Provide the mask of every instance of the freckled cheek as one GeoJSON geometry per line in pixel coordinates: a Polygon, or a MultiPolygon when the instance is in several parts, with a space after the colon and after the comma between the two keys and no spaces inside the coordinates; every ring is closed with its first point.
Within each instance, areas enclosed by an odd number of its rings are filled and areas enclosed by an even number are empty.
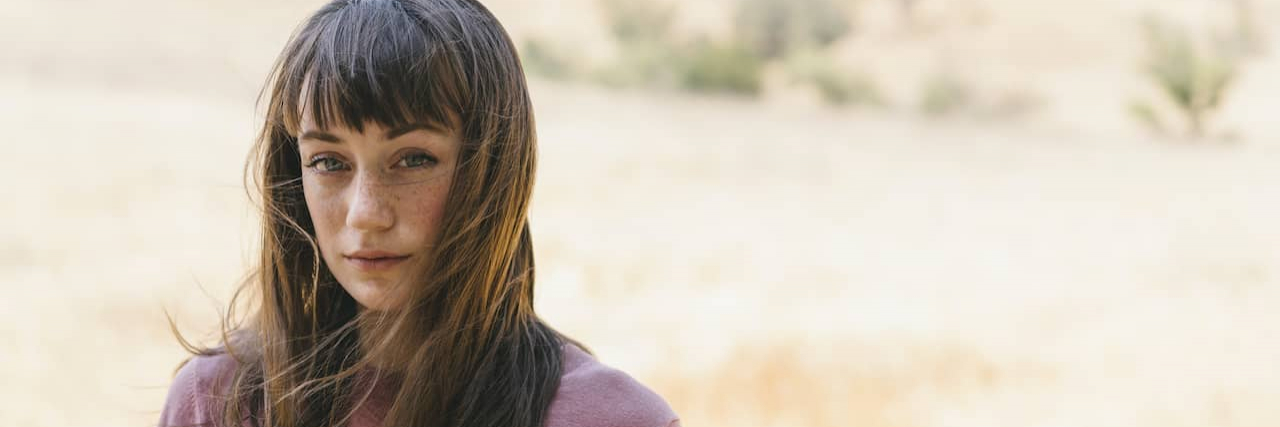
{"type": "Polygon", "coordinates": [[[434,245],[440,233],[439,229],[444,215],[445,202],[447,198],[448,188],[448,180],[442,180],[445,182],[438,181],[427,184],[416,186],[402,195],[401,206],[408,220],[424,239],[428,240],[425,244],[434,245]]]}
{"type": "Polygon", "coordinates": [[[333,238],[341,229],[345,221],[345,209],[341,191],[319,185],[313,182],[309,183],[304,179],[304,195],[309,213],[319,242],[323,248],[327,246],[333,242],[333,238]]]}

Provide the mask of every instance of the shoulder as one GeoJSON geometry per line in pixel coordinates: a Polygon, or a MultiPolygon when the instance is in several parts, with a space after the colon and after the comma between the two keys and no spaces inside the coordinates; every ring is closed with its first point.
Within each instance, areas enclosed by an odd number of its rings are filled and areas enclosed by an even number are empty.
{"type": "Polygon", "coordinates": [[[678,417],[663,398],[625,372],[601,363],[594,357],[572,344],[564,344],[563,371],[559,387],[549,409],[545,427],[577,426],[590,427],[679,427],[678,417]]]}
{"type": "Polygon", "coordinates": [[[214,354],[193,356],[179,368],[169,388],[159,423],[160,427],[194,426],[200,425],[213,426],[213,421],[220,418],[221,409],[225,400],[237,362],[231,355],[223,352],[214,354]]]}

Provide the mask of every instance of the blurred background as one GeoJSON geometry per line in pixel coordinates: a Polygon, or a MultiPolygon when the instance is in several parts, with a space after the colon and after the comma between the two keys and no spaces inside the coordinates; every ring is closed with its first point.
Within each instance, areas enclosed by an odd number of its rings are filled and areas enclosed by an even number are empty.
{"type": "MultiPolygon", "coordinates": [[[[498,0],[486,2],[517,41],[532,84],[542,153],[532,216],[538,260],[538,309],[553,325],[591,345],[605,363],[622,368],[664,396],[689,426],[1259,426],[1280,423],[1280,124],[1280,0],[697,0],[498,0]]],[[[242,167],[259,123],[254,101],[272,62],[293,29],[322,2],[293,0],[2,0],[0,12],[0,120],[5,158],[0,179],[0,426],[154,426],[174,369],[185,356],[169,332],[163,309],[197,342],[212,343],[219,313],[254,256],[256,219],[242,186],[242,167]]]]}

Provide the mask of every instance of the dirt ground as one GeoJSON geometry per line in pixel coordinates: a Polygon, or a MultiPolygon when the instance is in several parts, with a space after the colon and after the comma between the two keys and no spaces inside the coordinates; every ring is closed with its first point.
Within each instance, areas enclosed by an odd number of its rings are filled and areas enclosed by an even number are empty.
{"type": "MultiPolygon", "coordinates": [[[[1250,426],[1280,424],[1280,221],[1280,79],[1280,27],[1262,25],[1272,51],[1251,60],[1216,122],[1227,136],[1200,141],[1150,136],[1125,113],[1130,99],[1150,94],[1137,71],[1138,18],[1149,11],[1209,28],[1230,20],[1220,0],[1073,1],[1015,0],[921,2],[920,28],[904,33],[885,0],[866,0],[864,35],[836,47],[842,59],[877,74],[891,96],[909,100],[927,74],[943,67],[969,79],[985,94],[1026,93],[1036,106],[1020,118],[927,118],[902,105],[878,110],[823,108],[801,93],[772,92],[760,101],[639,91],[611,91],[587,84],[533,80],[542,156],[532,216],[540,272],[538,309],[553,325],[593,346],[603,361],[628,371],[666,397],[688,426],[1250,426]]],[[[189,336],[209,342],[220,308],[252,257],[255,218],[241,185],[242,166],[256,128],[254,98],[271,61],[297,23],[320,2],[6,0],[0,11],[0,117],[7,160],[0,174],[0,369],[0,426],[121,426],[154,424],[174,369],[184,356],[163,319],[166,308],[189,336]]],[[[516,38],[544,34],[579,41],[584,51],[609,53],[590,1],[505,1],[490,4],[516,38]]],[[[684,26],[713,32],[724,25],[725,1],[688,2],[684,26]]],[[[1280,22],[1280,2],[1254,2],[1257,23],[1280,22]]]]}

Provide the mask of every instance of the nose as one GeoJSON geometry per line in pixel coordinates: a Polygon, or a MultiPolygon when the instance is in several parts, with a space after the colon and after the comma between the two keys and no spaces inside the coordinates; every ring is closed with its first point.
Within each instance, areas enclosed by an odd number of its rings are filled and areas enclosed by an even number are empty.
{"type": "Polygon", "coordinates": [[[386,186],[374,179],[365,175],[356,179],[352,196],[349,204],[346,223],[349,227],[362,230],[382,230],[387,229],[394,225],[395,217],[389,198],[386,186]]]}

